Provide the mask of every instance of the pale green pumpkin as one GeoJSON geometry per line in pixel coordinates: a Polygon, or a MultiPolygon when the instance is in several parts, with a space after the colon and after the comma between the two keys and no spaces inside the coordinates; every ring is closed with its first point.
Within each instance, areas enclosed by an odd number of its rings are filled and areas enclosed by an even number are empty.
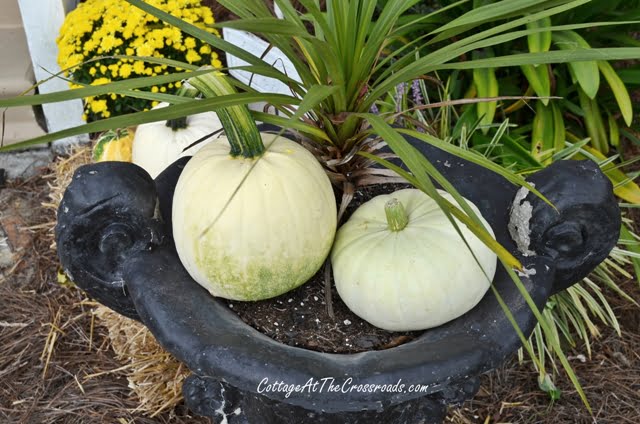
{"type": "Polygon", "coordinates": [[[197,152],[184,169],[176,187],[173,205],[173,231],[176,247],[182,263],[193,278],[215,296],[236,300],[253,301],[277,296],[301,285],[316,273],[329,254],[336,230],[336,205],[331,183],[316,158],[302,146],[288,139],[263,132],[261,136],[266,150],[254,159],[231,155],[229,141],[223,137],[210,143],[197,152]]]}
{"type": "MultiPolygon", "coordinates": [[[[485,294],[495,273],[497,256],[459,221],[458,226],[475,255],[478,262],[437,203],[421,191],[407,188],[388,195],[377,196],[359,207],[345,224],[338,230],[331,256],[335,282],[340,297],[354,313],[377,327],[392,331],[409,331],[426,329],[441,325],[462,315],[474,307],[485,294]]],[[[441,195],[456,204],[448,193],[440,191],[441,195]]],[[[487,222],[483,219],[484,226],[493,234],[487,222]]],[[[472,203],[468,202],[479,216],[479,211],[472,203]]]]}

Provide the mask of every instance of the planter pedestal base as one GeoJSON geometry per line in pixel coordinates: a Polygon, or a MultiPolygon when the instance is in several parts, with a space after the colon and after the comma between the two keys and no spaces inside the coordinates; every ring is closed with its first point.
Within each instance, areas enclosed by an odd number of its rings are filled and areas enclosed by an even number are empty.
{"type": "Polygon", "coordinates": [[[385,407],[381,405],[381,411],[372,411],[329,413],[319,412],[278,402],[256,393],[241,392],[229,385],[208,377],[200,377],[193,375],[188,377],[183,386],[183,393],[188,407],[196,414],[213,418],[215,422],[226,422],[230,424],[247,424],[251,423],[272,424],[290,423],[303,424],[369,424],[374,423],[397,424],[415,423],[426,424],[440,424],[446,415],[449,405],[456,405],[474,396],[479,388],[479,378],[471,378],[461,385],[448,387],[436,394],[385,407]]]}

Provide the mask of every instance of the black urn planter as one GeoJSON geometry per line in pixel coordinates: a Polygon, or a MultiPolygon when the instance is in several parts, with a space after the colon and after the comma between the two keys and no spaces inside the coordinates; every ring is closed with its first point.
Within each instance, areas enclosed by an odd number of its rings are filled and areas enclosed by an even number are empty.
{"type": "MultiPolygon", "coordinates": [[[[174,186],[188,158],[177,161],[154,181],[137,165],[119,162],[103,162],[78,168],[59,208],[56,235],[60,260],[72,280],[90,295],[107,306],[146,325],[162,345],[193,372],[182,388],[188,406],[197,414],[215,418],[218,423],[441,423],[448,405],[459,403],[473,396],[479,388],[479,375],[499,365],[520,346],[520,341],[491,290],[476,307],[458,319],[426,332],[411,342],[390,349],[353,354],[329,354],[283,345],[247,326],[228,307],[192,280],[181,264],[171,238],[171,204],[174,186]]],[[[412,142],[465,197],[475,203],[494,230],[497,240],[520,259],[525,269],[521,279],[538,307],[542,309],[549,296],[582,279],[608,255],[618,238],[621,216],[609,181],[592,161],[561,161],[531,176],[528,180],[556,206],[556,210],[532,194],[509,183],[499,175],[411,138],[412,142]]],[[[529,335],[537,321],[505,270],[500,265],[492,283],[505,301],[523,332],[529,335]]]]}

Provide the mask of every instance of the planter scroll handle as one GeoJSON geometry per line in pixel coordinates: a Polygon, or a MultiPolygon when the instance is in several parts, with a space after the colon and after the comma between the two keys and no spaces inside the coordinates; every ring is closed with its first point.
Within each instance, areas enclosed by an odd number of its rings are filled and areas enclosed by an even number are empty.
{"type": "Polygon", "coordinates": [[[520,189],[516,195],[511,210],[509,228],[512,237],[518,246],[518,250],[525,256],[536,255],[543,255],[551,258],[556,266],[556,273],[553,292],[558,292],[576,283],[589,274],[598,264],[604,260],[618,241],[621,222],[620,211],[609,180],[594,162],[587,160],[581,161],[568,160],[557,162],[529,177],[527,181],[535,186],[556,208],[555,210],[542,200],[524,188],[520,189]]]}
{"type": "Polygon", "coordinates": [[[174,186],[188,158],[182,158],[168,168],[154,180],[139,165],[123,162],[102,162],[83,166],[77,169],[58,209],[58,222],[56,228],[56,239],[59,258],[66,272],[74,283],[95,299],[122,315],[140,320],[122,275],[122,265],[136,252],[153,249],[163,243],[171,233],[170,212],[174,186]]]}

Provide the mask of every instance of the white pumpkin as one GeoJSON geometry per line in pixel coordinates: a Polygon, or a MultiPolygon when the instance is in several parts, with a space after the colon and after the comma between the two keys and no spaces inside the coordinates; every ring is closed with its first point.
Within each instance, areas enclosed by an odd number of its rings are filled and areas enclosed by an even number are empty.
{"type": "MultiPolygon", "coordinates": [[[[192,155],[215,137],[211,137],[187,150],[182,150],[201,138],[223,128],[215,112],[206,112],[186,117],[186,124],[184,128],[173,129],[169,126],[167,121],[159,121],[139,125],[135,133],[132,151],[132,161],[146,170],[155,179],[162,171],[180,157],[192,155]]],[[[161,103],[153,109],[167,107],[169,103],[161,103]]]]}
{"type": "MultiPolygon", "coordinates": [[[[462,239],[435,201],[419,190],[407,188],[388,195],[378,196],[360,206],[337,233],[331,256],[335,282],[340,297],[355,314],[377,327],[391,331],[410,331],[431,328],[455,319],[473,308],[485,294],[495,273],[497,256],[464,225],[457,220],[460,229],[481,265],[482,270],[462,239]],[[400,206],[392,203],[385,207],[390,199],[398,199],[400,206]],[[391,217],[387,218],[386,209],[391,217]]],[[[440,191],[440,195],[457,204],[447,192],[440,191]]],[[[480,217],[480,213],[473,203],[468,203],[480,217]]],[[[483,218],[484,226],[491,232],[490,227],[483,218]]]]}
{"type": "Polygon", "coordinates": [[[175,191],[172,216],[174,240],[182,263],[193,278],[215,296],[237,300],[252,301],[274,297],[301,285],[316,273],[329,254],[336,230],[336,204],[331,184],[326,174],[314,156],[299,144],[285,138],[263,133],[261,138],[267,151],[257,158],[231,157],[229,141],[222,137],[205,146],[189,161],[180,177],[175,191]]]}

